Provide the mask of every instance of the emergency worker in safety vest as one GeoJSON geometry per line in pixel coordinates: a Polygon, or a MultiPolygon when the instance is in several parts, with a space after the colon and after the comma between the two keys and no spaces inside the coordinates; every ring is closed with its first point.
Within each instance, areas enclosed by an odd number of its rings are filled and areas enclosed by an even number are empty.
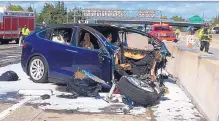
{"type": "Polygon", "coordinates": [[[21,30],[22,34],[23,38],[24,38],[30,34],[30,32],[29,28],[27,28],[26,24],[23,29],[22,27],[22,32],[21,30]]]}
{"type": "Polygon", "coordinates": [[[24,29],[23,27],[20,34],[19,45],[21,45],[21,42],[24,38],[25,40],[25,36],[26,38],[30,33],[29,27],[28,29],[26,25],[25,24],[24,29]]]}
{"type": "Polygon", "coordinates": [[[180,30],[176,28],[174,32],[176,36],[177,40],[178,39],[180,32],[180,30]]]}
{"type": "Polygon", "coordinates": [[[200,51],[203,51],[205,48],[205,52],[208,52],[209,50],[210,43],[212,40],[211,30],[209,29],[209,25],[207,24],[205,24],[203,29],[200,30],[198,34],[200,41],[200,46],[201,44],[200,49],[200,51]]]}

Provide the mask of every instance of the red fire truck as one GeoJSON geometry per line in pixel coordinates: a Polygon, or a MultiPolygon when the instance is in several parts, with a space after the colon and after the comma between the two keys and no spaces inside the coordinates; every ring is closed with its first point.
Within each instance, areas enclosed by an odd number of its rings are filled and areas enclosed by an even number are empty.
{"type": "Polygon", "coordinates": [[[18,11],[13,11],[1,10],[0,8],[0,41],[2,44],[6,44],[10,42],[11,41],[16,40],[16,43],[18,43],[19,39],[20,32],[21,30],[24,26],[25,24],[32,32],[35,28],[35,16],[34,12],[25,12],[21,11],[17,12],[18,11]]]}

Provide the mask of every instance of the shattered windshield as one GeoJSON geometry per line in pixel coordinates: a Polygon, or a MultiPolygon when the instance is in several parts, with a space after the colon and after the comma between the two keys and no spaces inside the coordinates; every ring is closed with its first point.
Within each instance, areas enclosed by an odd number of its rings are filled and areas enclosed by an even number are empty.
{"type": "Polygon", "coordinates": [[[119,37],[121,37],[120,39],[124,41],[125,39],[127,43],[134,43],[132,44],[128,44],[128,47],[133,48],[137,48],[147,50],[153,50],[154,48],[152,44],[149,44],[149,39],[151,39],[147,36],[146,36],[144,32],[141,32],[133,30],[126,30],[126,34],[122,36],[119,37]]]}

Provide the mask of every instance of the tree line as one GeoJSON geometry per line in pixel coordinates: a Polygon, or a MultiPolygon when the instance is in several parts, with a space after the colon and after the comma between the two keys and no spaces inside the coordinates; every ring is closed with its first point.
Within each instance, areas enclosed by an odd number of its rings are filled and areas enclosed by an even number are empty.
{"type": "Polygon", "coordinates": [[[214,25],[218,25],[219,23],[219,15],[218,14],[215,18],[214,17],[212,21],[214,25]]]}

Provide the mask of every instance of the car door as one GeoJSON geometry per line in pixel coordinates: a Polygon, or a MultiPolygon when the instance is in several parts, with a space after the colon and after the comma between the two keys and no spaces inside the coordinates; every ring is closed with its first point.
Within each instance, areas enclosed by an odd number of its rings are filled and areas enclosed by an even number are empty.
{"type": "MultiPolygon", "coordinates": [[[[52,81],[53,79],[58,83],[63,83],[63,81],[66,81],[71,80],[75,71],[75,70],[72,69],[72,62],[74,61],[75,55],[77,52],[77,50],[74,50],[75,47],[71,45],[59,43],[55,42],[51,40],[51,35],[52,31],[56,28],[53,28],[49,34],[45,39],[47,41],[43,41],[44,49],[46,49],[46,51],[41,51],[46,58],[49,66],[49,76],[52,81]]],[[[71,41],[74,42],[75,40],[75,34],[76,28],[72,28],[71,38],[71,41]]],[[[69,27],[70,28],[71,30],[71,27],[69,27]]]]}
{"type": "MultiPolygon", "coordinates": [[[[79,46],[79,41],[78,43],[77,41],[77,46],[76,51],[78,52],[74,55],[76,55],[76,57],[73,61],[72,66],[73,64],[73,69],[75,70],[79,68],[83,70],[85,70],[91,73],[104,80],[105,81],[110,81],[111,79],[111,59],[110,55],[106,49],[104,45],[101,41],[101,38],[96,34],[92,28],[88,27],[85,28],[81,27],[80,30],[78,28],[78,33],[80,33],[80,32],[82,29],[87,31],[91,34],[97,39],[99,46],[101,46],[101,49],[86,49],[79,46]]],[[[77,34],[78,41],[80,40],[80,35],[81,34],[77,34]]]]}

